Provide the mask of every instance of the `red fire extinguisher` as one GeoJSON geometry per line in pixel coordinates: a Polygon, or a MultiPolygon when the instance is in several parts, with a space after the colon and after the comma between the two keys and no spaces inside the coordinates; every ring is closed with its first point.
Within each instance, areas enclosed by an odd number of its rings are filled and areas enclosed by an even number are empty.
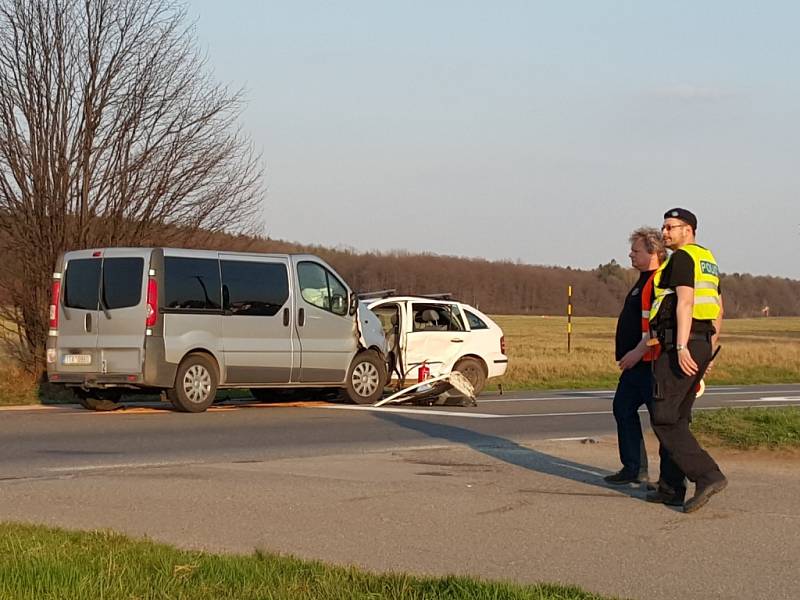
{"type": "Polygon", "coordinates": [[[430,370],[425,361],[423,361],[418,370],[418,384],[424,381],[430,377],[430,370]]]}

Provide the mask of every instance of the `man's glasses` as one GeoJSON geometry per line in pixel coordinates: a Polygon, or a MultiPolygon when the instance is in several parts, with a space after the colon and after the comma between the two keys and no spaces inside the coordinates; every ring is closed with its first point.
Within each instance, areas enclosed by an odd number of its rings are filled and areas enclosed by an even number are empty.
{"type": "Polygon", "coordinates": [[[675,225],[669,224],[664,224],[661,229],[663,231],[669,232],[675,229],[682,227],[686,227],[688,225],[686,224],[679,224],[675,225]]]}

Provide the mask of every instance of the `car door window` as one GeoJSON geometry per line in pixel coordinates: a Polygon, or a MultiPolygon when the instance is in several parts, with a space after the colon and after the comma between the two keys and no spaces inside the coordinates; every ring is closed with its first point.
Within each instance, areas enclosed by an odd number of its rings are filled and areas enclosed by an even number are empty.
{"type": "Polygon", "coordinates": [[[308,303],[338,315],[346,315],[348,310],[347,290],[342,282],[320,264],[307,261],[298,263],[298,279],[302,298],[308,303]]]}
{"type": "Polygon", "coordinates": [[[459,314],[453,310],[453,306],[449,305],[418,303],[414,303],[412,308],[413,318],[413,331],[463,331],[464,327],[459,314]]]}

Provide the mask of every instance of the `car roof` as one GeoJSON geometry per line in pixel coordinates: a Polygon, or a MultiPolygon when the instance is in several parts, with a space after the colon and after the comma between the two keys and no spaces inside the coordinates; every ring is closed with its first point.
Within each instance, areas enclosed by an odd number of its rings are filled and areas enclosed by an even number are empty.
{"type": "Polygon", "coordinates": [[[454,304],[459,302],[453,299],[446,300],[421,296],[387,296],[389,297],[384,297],[372,299],[368,299],[369,304],[380,302],[399,302],[412,301],[432,303],[454,304]]]}

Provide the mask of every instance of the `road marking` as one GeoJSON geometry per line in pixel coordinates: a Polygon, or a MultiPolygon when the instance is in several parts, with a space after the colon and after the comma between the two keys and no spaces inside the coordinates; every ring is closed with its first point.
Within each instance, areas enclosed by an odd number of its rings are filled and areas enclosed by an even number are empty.
{"type": "MultiPolygon", "coordinates": [[[[586,400],[613,399],[613,392],[609,392],[609,396],[602,396],[598,393],[591,395],[571,395],[557,396],[535,397],[511,398],[503,398],[479,399],[480,404],[495,403],[512,403],[517,402],[540,401],[577,400],[586,400]]],[[[729,391],[742,388],[724,388],[725,391],[715,391],[707,387],[704,396],[739,395],[745,393],[764,393],[762,392],[755,392],[729,391]]]]}
{"type": "Polygon", "coordinates": [[[777,396],[779,397],[763,397],[754,399],[746,400],[731,400],[731,402],[741,403],[748,402],[763,402],[767,403],[772,402],[796,402],[800,401],[800,396],[787,396],[783,397],[777,396]]]}
{"type": "Polygon", "coordinates": [[[356,406],[348,405],[328,405],[318,407],[323,408],[339,410],[347,410],[391,413],[414,414],[452,416],[474,418],[501,418],[506,415],[498,415],[483,413],[475,413],[455,411],[445,411],[426,409],[417,409],[393,407],[356,406]]]}
{"type": "Polygon", "coordinates": [[[152,463],[122,463],[103,465],[88,465],[64,467],[54,467],[42,469],[48,472],[81,472],[99,470],[103,470],[141,468],[169,467],[180,466],[189,466],[197,463],[185,462],[154,462],[152,463]]]}
{"type": "Polygon", "coordinates": [[[582,415],[600,415],[613,414],[611,410],[603,411],[568,412],[513,414],[508,415],[500,414],[476,413],[453,411],[445,411],[433,409],[418,409],[390,407],[356,406],[323,406],[319,408],[325,408],[339,410],[350,410],[391,413],[412,414],[420,414],[430,416],[442,416],[487,419],[503,419],[529,417],[577,416],[582,415]]]}

